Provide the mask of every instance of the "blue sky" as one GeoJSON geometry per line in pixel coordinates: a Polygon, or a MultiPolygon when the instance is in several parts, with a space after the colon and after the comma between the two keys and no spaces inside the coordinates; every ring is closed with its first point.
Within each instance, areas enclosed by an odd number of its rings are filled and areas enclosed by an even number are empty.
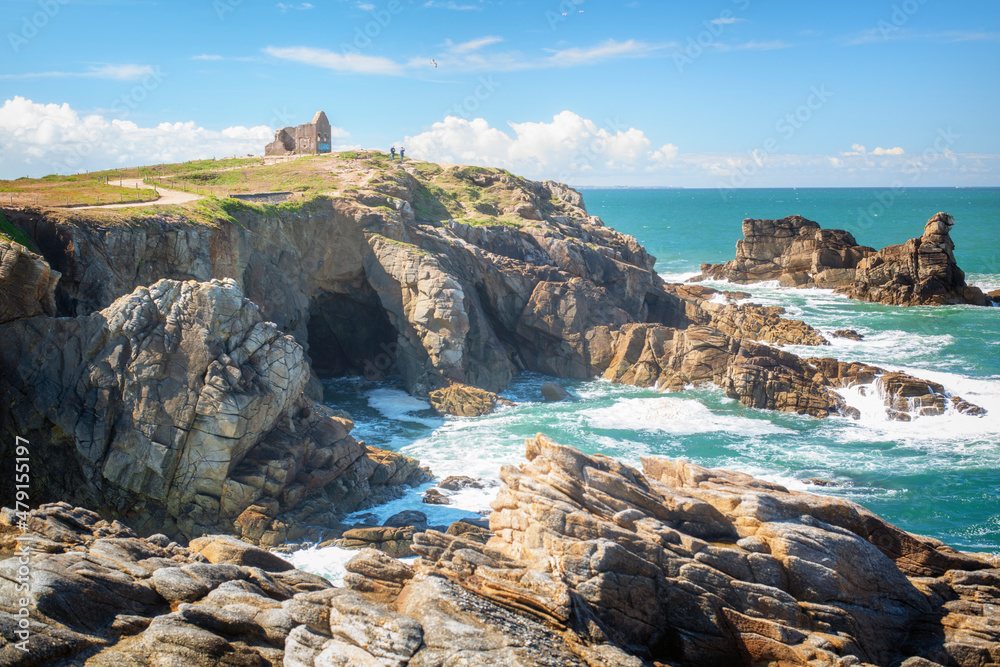
{"type": "Polygon", "coordinates": [[[259,152],[278,126],[306,122],[321,108],[338,129],[335,144],[379,148],[405,144],[409,155],[437,160],[503,166],[535,178],[556,178],[575,184],[622,184],[703,187],[1000,185],[1000,4],[995,0],[812,3],[727,0],[700,3],[576,0],[529,2],[474,0],[320,0],[278,3],[249,0],[5,0],[0,6],[0,178],[259,152]]]}

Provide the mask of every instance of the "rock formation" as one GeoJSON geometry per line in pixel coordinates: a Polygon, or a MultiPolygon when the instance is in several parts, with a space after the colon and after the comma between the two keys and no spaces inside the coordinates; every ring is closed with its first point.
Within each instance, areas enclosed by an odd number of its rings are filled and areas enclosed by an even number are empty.
{"type": "Polygon", "coordinates": [[[834,288],[852,298],[894,305],[931,305],[954,304],[989,305],[989,299],[977,288],[966,284],[964,274],[955,262],[950,229],[955,223],[951,215],[941,212],[928,219],[922,236],[878,251],[858,244],[850,233],[842,230],[824,230],[815,222],[796,215],[777,220],[743,220],[743,238],[737,242],[735,259],[723,264],[703,264],[700,279],[724,279],[740,284],[777,279],[782,286],[834,288]]]}
{"type": "Polygon", "coordinates": [[[656,663],[678,667],[740,664],[827,667],[882,665],[979,667],[1000,662],[1000,629],[994,608],[1000,599],[1000,558],[956,551],[936,541],[907,533],[851,502],[798,492],[739,473],[710,470],[683,461],[643,458],[641,471],[603,456],[588,456],[539,436],[528,441],[526,463],[501,470],[503,485],[493,505],[488,542],[430,530],[414,534],[412,549],[421,556],[413,567],[369,548],[348,563],[344,589],[296,569],[270,553],[226,536],[203,537],[184,547],[159,534],[143,540],[120,524],[101,521],[96,514],[61,503],[31,511],[20,543],[29,546],[33,583],[29,593],[17,593],[19,556],[0,561],[0,661],[8,665],[53,664],[61,658],[94,665],[443,665],[466,664],[633,666],[656,663]],[[27,628],[27,653],[16,648],[21,627],[27,628]]]}
{"type": "MultiPolygon", "coordinates": [[[[500,402],[495,394],[523,369],[580,380],[600,375],[619,382],[676,389],[692,383],[713,382],[748,406],[821,416],[851,412],[834,391],[843,380],[823,377],[826,368],[766,345],[825,345],[827,340],[808,324],[785,318],[783,309],[746,303],[746,295],[687,285],[665,285],[653,269],[654,261],[637,242],[586,213],[580,194],[560,184],[527,182],[501,170],[410,166],[350,171],[355,187],[280,208],[211,199],[187,209],[150,213],[15,211],[6,217],[31,237],[42,257],[6,241],[0,242],[0,327],[5,345],[0,352],[0,464],[10,461],[13,436],[29,437],[39,453],[70,452],[74,455],[45,457],[35,478],[40,499],[59,499],[67,488],[75,502],[108,511],[136,528],[189,536],[206,529],[232,529],[248,540],[274,545],[308,527],[337,523],[328,506],[309,500],[320,492],[341,509],[381,496],[371,488],[408,482],[372,462],[387,457],[351,439],[350,423],[301,395],[319,396],[317,374],[380,377],[397,371],[408,390],[451,414],[480,415],[500,402]],[[458,205],[493,212],[486,218],[450,217],[458,205]]],[[[952,261],[947,217],[933,218],[908,272],[885,269],[905,254],[859,248],[846,233],[825,231],[804,218],[746,222],[738,260],[726,265],[739,280],[809,273],[825,285],[846,270],[866,276],[872,295],[912,274],[928,285],[962,278],[952,261]]],[[[907,401],[917,415],[938,412],[948,397],[943,388],[934,400],[907,401]]],[[[885,397],[902,419],[904,413],[888,392],[885,397]]],[[[974,412],[976,408],[956,399],[955,407],[974,412]]]]}
{"type": "Polygon", "coordinates": [[[28,250],[23,246],[0,237],[0,324],[19,317],[28,317],[41,314],[55,315],[55,289],[60,273],[52,271],[42,257],[28,250]]]}
{"type": "Polygon", "coordinates": [[[863,259],[857,264],[854,282],[844,287],[843,292],[852,298],[895,305],[928,305],[959,304],[988,305],[988,300],[979,288],[967,285],[964,272],[957,266],[953,253],[954,243],[950,236],[950,230],[956,221],[947,213],[938,213],[927,221],[921,237],[911,239],[903,244],[889,246],[863,259]]]}
{"type": "Polygon", "coordinates": [[[355,507],[370,494],[370,480],[380,467],[349,434],[353,424],[301,395],[310,374],[301,347],[272,323],[262,321],[258,308],[246,299],[231,280],[198,283],[164,279],[121,298],[102,311],[76,318],[23,317],[0,324],[1,395],[23,399],[4,402],[0,410],[8,429],[31,442],[34,491],[42,499],[65,498],[97,507],[142,531],[192,536],[207,530],[232,530],[234,519],[245,527],[250,518],[242,513],[254,506],[258,540],[271,530],[270,540],[283,541],[282,525],[271,525],[278,513],[296,510],[307,497],[321,493],[328,504],[343,510],[355,507]]]}

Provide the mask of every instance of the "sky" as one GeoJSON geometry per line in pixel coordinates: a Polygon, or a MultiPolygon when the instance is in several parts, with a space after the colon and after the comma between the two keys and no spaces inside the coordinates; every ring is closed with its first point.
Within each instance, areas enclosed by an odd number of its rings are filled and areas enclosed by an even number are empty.
{"type": "Polygon", "coordinates": [[[572,184],[727,188],[750,187],[1000,186],[1000,0],[844,0],[836,3],[736,0],[706,2],[566,0],[314,0],[310,2],[235,0],[2,0],[0,15],[0,179],[259,153],[280,127],[307,122],[323,109],[334,127],[334,149],[404,147],[411,158],[502,167],[531,178],[560,180],[572,184]]]}

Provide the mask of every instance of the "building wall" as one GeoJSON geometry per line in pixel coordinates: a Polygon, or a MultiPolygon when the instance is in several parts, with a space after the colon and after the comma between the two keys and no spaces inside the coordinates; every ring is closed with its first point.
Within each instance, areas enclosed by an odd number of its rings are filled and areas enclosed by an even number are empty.
{"type": "Polygon", "coordinates": [[[319,111],[311,122],[293,127],[286,127],[276,132],[275,140],[265,146],[265,155],[306,154],[331,153],[331,126],[324,112],[319,111]]]}

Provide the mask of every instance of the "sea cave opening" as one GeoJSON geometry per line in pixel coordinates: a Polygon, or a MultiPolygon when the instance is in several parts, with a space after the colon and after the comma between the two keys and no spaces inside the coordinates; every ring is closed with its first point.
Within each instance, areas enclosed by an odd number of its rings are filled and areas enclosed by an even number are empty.
{"type": "Polygon", "coordinates": [[[320,293],[312,300],[307,328],[309,352],[313,368],[320,378],[359,376],[369,379],[381,379],[395,372],[397,331],[390,321],[375,292],[366,283],[363,290],[352,290],[351,294],[328,292],[320,293]]]}

